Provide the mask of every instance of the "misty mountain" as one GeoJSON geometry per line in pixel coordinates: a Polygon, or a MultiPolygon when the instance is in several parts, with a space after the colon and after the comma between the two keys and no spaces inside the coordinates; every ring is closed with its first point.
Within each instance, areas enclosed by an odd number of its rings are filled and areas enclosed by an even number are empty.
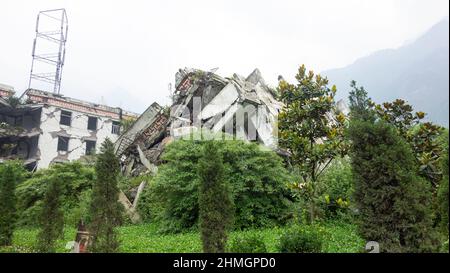
{"type": "Polygon", "coordinates": [[[433,27],[413,42],[396,49],[381,50],[367,57],[362,58],[347,67],[325,71],[321,73],[329,78],[330,84],[336,84],[339,98],[347,97],[350,90],[349,84],[351,80],[356,80],[358,84],[364,86],[373,100],[379,103],[401,98],[413,105],[415,110],[428,113],[427,119],[448,127],[449,123],[449,20],[445,19],[433,27]]]}

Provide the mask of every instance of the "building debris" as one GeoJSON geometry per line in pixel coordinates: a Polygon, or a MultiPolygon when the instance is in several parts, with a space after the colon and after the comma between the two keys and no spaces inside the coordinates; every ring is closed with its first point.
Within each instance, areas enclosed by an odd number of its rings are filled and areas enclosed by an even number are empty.
{"type": "Polygon", "coordinates": [[[129,176],[136,176],[148,173],[155,173],[161,161],[160,157],[166,145],[175,139],[205,130],[217,133],[224,132],[246,141],[255,141],[276,149],[276,139],[277,133],[275,124],[277,116],[283,105],[275,99],[275,91],[266,85],[259,70],[255,69],[247,78],[235,74],[230,78],[223,78],[211,71],[203,71],[195,69],[185,68],[178,71],[175,77],[175,91],[172,95],[172,104],[169,108],[164,109],[156,103],[152,104],[127,131],[123,133],[115,143],[115,151],[121,160],[122,172],[129,176]],[[238,117],[242,117],[240,123],[238,117]]]}
{"type": "MultiPolygon", "coordinates": [[[[137,176],[149,173],[156,173],[158,165],[162,163],[160,157],[166,145],[175,139],[192,136],[193,133],[207,131],[218,133],[224,132],[242,140],[258,142],[274,150],[285,157],[288,153],[277,148],[277,117],[283,106],[281,102],[276,99],[276,91],[267,85],[261,75],[260,71],[256,69],[246,78],[234,73],[231,78],[224,78],[218,75],[213,71],[204,71],[195,69],[185,68],[178,71],[175,76],[175,90],[172,96],[172,105],[165,110],[155,102],[146,110],[130,128],[119,137],[115,144],[115,151],[121,160],[122,172],[127,176],[137,176]]],[[[336,103],[336,111],[341,113],[348,114],[348,108],[343,100],[336,103]]],[[[329,120],[333,120],[331,112],[329,120]]]]}

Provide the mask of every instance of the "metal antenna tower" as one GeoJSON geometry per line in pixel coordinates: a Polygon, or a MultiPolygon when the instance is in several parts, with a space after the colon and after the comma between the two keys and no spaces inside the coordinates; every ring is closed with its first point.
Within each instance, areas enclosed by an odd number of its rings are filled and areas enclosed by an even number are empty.
{"type": "Polygon", "coordinates": [[[32,62],[28,88],[30,88],[35,81],[40,81],[39,89],[45,90],[51,88],[53,93],[60,94],[61,79],[65,56],[65,44],[67,39],[68,27],[68,21],[65,9],[55,9],[53,10],[40,11],[37,16],[36,27],[36,36],[34,40],[32,52],[32,62]]]}

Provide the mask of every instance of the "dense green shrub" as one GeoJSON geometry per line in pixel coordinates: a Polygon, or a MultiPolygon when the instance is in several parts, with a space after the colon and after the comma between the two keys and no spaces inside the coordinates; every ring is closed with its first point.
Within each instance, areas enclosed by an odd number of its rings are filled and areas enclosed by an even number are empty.
{"type": "Polygon", "coordinates": [[[246,232],[237,235],[231,240],[229,248],[229,252],[234,253],[267,253],[266,243],[264,243],[264,239],[261,235],[253,233],[246,232]]]}
{"type": "Polygon", "coordinates": [[[118,185],[119,187],[128,198],[132,201],[132,197],[131,192],[135,190],[142,182],[146,182],[148,186],[153,177],[153,173],[148,173],[137,176],[133,177],[129,177],[122,175],[119,176],[118,181],[118,185]]]}
{"type": "Polygon", "coordinates": [[[368,241],[377,241],[380,245],[380,252],[428,252],[436,250],[436,234],[432,226],[431,212],[431,185],[417,174],[417,165],[411,149],[404,139],[398,135],[396,129],[382,121],[370,121],[352,120],[349,129],[349,136],[352,142],[351,153],[355,186],[355,200],[359,213],[359,230],[362,237],[368,241]]]}
{"type": "Polygon", "coordinates": [[[322,252],[322,247],[324,238],[324,234],[322,230],[317,226],[313,225],[307,226],[296,226],[290,229],[283,234],[280,238],[279,251],[282,253],[318,253],[322,252]]]}
{"type": "MultiPolygon", "coordinates": [[[[78,207],[80,203],[80,198],[83,192],[92,188],[92,182],[95,177],[95,172],[93,168],[78,162],[71,162],[62,164],[53,164],[50,168],[40,170],[32,174],[32,176],[17,186],[18,211],[19,219],[18,224],[22,226],[34,226],[38,224],[38,216],[42,207],[42,202],[48,185],[49,177],[55,177],[61,184],[61,204],[64,211],[68,212],[78,207]]],[[[70,218],[70,215],[65,216],[70,218]]]]}
{"type": "Polygon", "coordinates": [[[89,189],[84,191],[78,197],[79,201],[78,205],[74,207],[67,209],[62,209],[65,211],[64,220],[65,224],[69,226],[76,227],[80,220],[81,220],[85,223],[86,223],[90,222],[89,209],[89,208],[91,201],[91,197],[92,191],[93,190],[89,189]]]}
{"type": "Polygon", "coordinates": [[[322,208],[324,216],[328,219],[332,218],[341,217],[349,214],[349,209],[351,205],[351,199],[353,192],[353,181],[351,165],[347,158],[342,158],[333,161],[329,167],[324,172],[320,179],[322,187],[322,208]]]}
{"type": "Polygon", "coordinates": [[[0,246],[11,245],[16,221],[17,220],[16,203],[17,202],[15,190],[18,183],[20,183],[24,176],[25,172],[20,161],[7,161],[4,163],[0,164],[0,246]]]}
{"type": "Polygon", "coordinates": [[[444,171],[443,175],[443,179],[439,186],[437,198],[438,202],[438,212],[440,216],[440,228],[442,232],[446,238],[448,243],[449,227],[449,168],[449,154],[448,137],[445,150],[445,154],[443,158],[442,167],[444,171]]]}
{"type": "Polygon", "coordinates": [[[218,149],[218,145],[213,141],[208,141],[204,146],[204,150],[199,161],[198,173],[200,181],[199,192],[199,225],[203,248],[204,253],[221,253],[225,252],[226,243],[228,238],[227,231],[232,225],[234,214],[234,209],[230,194],[229,186],[225,183],[224,174],[224,169],[222,155],[218,149]]]}
{"type": "MultiPolygon", "coordinates": [[[[289,174],[283,166],[281,158],[271,151],[266,151],[256,144],[247,144],[241,141],[233,141],[219,141],[218,148],[223,155],[226,182],[230,185],[232,199],[235,205],[235,227],[240,228],[269,226],[284,223],[289,213],[290,193],[286,183],[290,180],[289,174]]],[[[164,231],[177,232],[196,227],[198,220],[198,198],[199,180],[197,175],[198,169],[198,161],[202,151],[203,141],[179,140],[169,144],[162,158],[167,162],[160,167],[157,175],[143,193],[139,206],[139,211],[145,220],[155,220],[160,221],[164,231]]]]}

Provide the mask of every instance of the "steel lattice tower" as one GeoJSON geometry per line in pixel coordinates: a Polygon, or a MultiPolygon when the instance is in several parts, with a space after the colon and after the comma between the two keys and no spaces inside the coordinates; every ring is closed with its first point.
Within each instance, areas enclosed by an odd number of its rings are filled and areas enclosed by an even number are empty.
{"type": "Polygon", "coordinates": [[[60,94],[61,79],[65,56],[65,44],[67,39],[68,27],[68,21],[65,9],[56,9],[52,10],[40,11],[37,16],[36,27],[36,36],[34,40],[32,52],[32,61],[28,88],[32,88],[32,84],[36,85],[35,81],[39,81],[41,84],[38,89],[49,91],[48,89],[52,87],[52,92],[60,94]]]}

